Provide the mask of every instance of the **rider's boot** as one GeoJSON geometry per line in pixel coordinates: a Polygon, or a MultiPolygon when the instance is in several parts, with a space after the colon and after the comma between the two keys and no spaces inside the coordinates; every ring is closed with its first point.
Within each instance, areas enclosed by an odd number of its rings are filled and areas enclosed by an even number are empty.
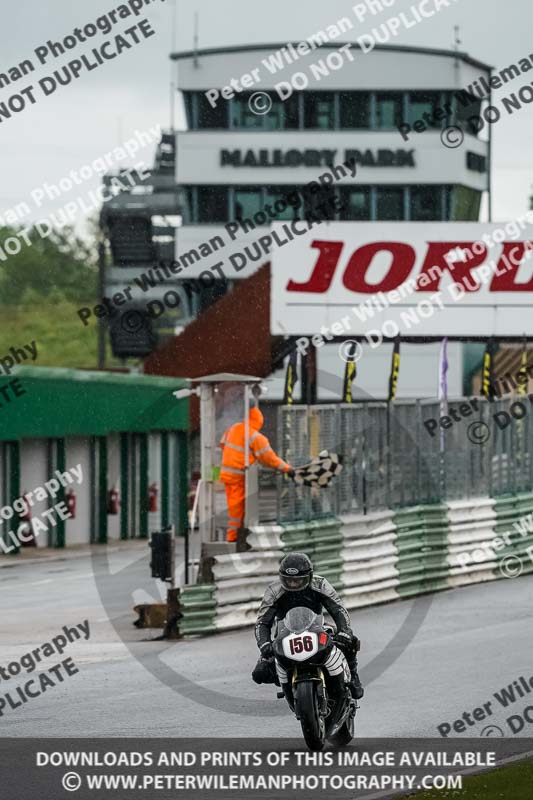
{"type": "Polygon", "coordinates": [[[357,656],[352,656],[348,661],[348,665],[350,669],[351,676],[350,687],[354,699],[361,699],[364,695],[364,689],[361,684],[357,669],[357,656]]]}
{"type": "Polygon", "coordinates": [[[284,695],[292,711],[295,711],[294,704],[294,696],[291,685],[287,682],[288,683],[281,683],[281,687],[284,695]]]}

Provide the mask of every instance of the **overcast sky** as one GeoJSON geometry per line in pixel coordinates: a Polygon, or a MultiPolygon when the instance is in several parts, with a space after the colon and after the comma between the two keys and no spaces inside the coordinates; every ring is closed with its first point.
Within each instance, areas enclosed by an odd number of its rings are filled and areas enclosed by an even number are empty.
{"type": "MultiPolygon", "coordinates": [[[[1,157],[0,216],[18,203],[27,202],[32,209],[27,221],[40,218],[29,193],[44,182],[55,184],[72,170],[91,163],[139,131],[169,124],[170,64],[168,57],[174,36],[178,50],[192,48],[194,12],[200,12],[200,47],[303,39],[345,15],[353,18],[352,3],[344,0],[291,0],[177,0],[177,27],[173,35],[173,0],[154,0],[139,17],[121,21],[108,37],[97,36],[92,42],[99,43],[146,17],[157,34],[91,72],[83,71],[78,80],[47,97],[36,91],[37,103],[9,120],[0,122],[1,157]]],[[[493,4],[483,0],[450,0],[450,7],[408,31],[402,29],[393,43],[448,48],[453,45],[455,23],[460,26],[461,49],[478,59],[500,69],[533,51],[530,39],[533,10],[530,0],[493,4]]],[[[35,61],[34,50],[49,39],[58,40],[120,5],[119,0],[92,0],[87,5],[66,0],[18,0],[3,9],[3,36],[0,66],[2,74],[28,57],[35,61]]],[[[507,220],[520,215],[529,207],[529,195],[533,177],[533,105],[511,116],[505,115],[494,128],[493,177],[493,220],[507,220]]],[[[0,91],[0,103],[64,64],[65,58],[53,61],[0,91]]],[[[397,0],[393,7],[350,32],[352,40],[395,13],[416,4],[420,0],[397,0]]],[[[55,202],[47,201],[42,208],[44,215],[98,186],[98,177],[55,202]]],[[[154,146],[143,149],[138,158],[151,165],[154,146]]],[[[94,46],[90,41],[73,49],[72,59],[94,46]]],[[[533,72],[523,76],[516,88],[527,83],[533,72]]],[[[132,161],[122,161],[116,166],[126,166],[132,161]]]]}

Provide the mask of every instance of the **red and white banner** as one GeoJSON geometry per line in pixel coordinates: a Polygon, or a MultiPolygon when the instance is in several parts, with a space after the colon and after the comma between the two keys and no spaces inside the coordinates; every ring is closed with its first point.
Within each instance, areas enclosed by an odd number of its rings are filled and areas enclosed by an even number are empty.
{"type": "Polygon", "coordinates": [[[271,330],[274,334],[307,335],[320,334],[323,327],[335,336],[355,334],[364,335],[374,330],[386,337],[403,336],[519,336],[530,332],[533,308],[533,211],[517,221],[496,224],[459,223],[322,223],[305,235],[295,237],[289,244],[275,249],[272,255],[271,330]]]}

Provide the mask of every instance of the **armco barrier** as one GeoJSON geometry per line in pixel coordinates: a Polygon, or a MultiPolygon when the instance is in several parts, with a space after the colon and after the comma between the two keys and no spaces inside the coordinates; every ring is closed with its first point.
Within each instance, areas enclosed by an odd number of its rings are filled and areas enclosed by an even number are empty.
{"type": "Polygon", "coordinates": [[[449,522],[448,541],[448,555],[447,560],[449,568],[448,584],[451,588],[492,580],[496,577],[497,556],[492,549],[492,544],[496,535],[496,522],[495,499],[488,497],[448,502],[448,518],[449,522]]]}
{"type": "Polygon", "coordinates": [[[215,586],[211,584],[200,584],[192,586],[188,586],[180,592],[180,609],[182,616],[179,623],[180,634],[185,635],[203,634],[210,633],[215,631],[214,621],[216,612],[215,591],[215,586]]]}
{"type": "MultiPolygon", "coordinates": [[[[277,525],[264,525],[254,527],[247,541],[252,547],[251,551],[216,557],[213,572],[215,579],[216,614],[214,623],[217,630],[225,630],[254,624],[258,608],[266,587],[276,576],[280,559],[283,555],[283,545],[284,527],[277,525]]],[[[293,537],[292,541],[296,543],[298,535],[303,540],[305,533],[297,524],[289,526],[293,537]]]]}
{"type": "Polygon", "coordinates": [[[349,610],[442,590],[503,578],[501,563],[505,556],[520,557],[524,573],[533,572],[533,492],[495,498],[483,497],[438,504],[374,512],[367,515],[350,514],[306,522],[256,526],[248,538],[252,549],[244,553],[217,555],[213,566],[214,584],[187,587],[182,591],[180,633],[192,635],[252,626],[265,588],[276,577],[279,562],[284,553],[295,550],[305,551],[314,562],[316,572],[328,578],[340,594],[349,610]]]}
{"type": "MultiPolygon", "coordinates": [[[[509,556],[514,556],[515,568],[518,564],[517,559],[519,559],[522,574],[533,572],[533,493],[526,493],[518,495],[509,495],[503,496],[495,501],[497,518],[496,535],[504,542],[505,546],[500,548],[497,553],[500,560],[504,560],[509,556]]],[[[512,572],[513,566],[512,562],[510,566],[512,572]]]]}
{"type": "Polygon", "coordinates": [[[447,588],[446,580],[448,573],[448,568],[446,563],[448,522],[446,505],[430,505],[398,510],[394,516],[397,532],[399,583],[398,588],[399,597],[407,597],[447,588]]]}
{"type": "Polygon", "coordinates": [[[216,556],[214,565],[216,609],[215,626],[218,630],[228,629],[253,624],[262,596],[267,585],[276,578],[279,562],[285,552],[303,550],[312,558],[316,571],[336,585],[340,582],[342,565],[340,521],[332,517],[310,522],[299,522],[282,525],[255,526],[248,540],[253,549],[245,553],[216,556]]]}
{"type": "Polygon", "coordinates": [[[343,567],[340,583],[335,584],[340,591],[347,608],[352,609],[387,601],[399,599],[398,588],[399,583],[397,534],[392,511],[387,510],[364,515],[345,515],[341,517],[343,542],[342,557],[343,567]]]}
{"type": "MultiPolygon", "coordinates": [[[[311,544],[312,550],[308,553],[313,562],[316,572],[329,580],[333,585],[337,585],[341,582],[342,570],[342,547],[343,539],[341,529],[341,522],[336,518],[329,518],[323,521],[317,520],[308,525],[309,539],[302,549],[307,553],[311,544]]],[[[284,551],[287,552],[293,549],[290,543],[290,537],[284,532],[282,538],[284,551]]]]}

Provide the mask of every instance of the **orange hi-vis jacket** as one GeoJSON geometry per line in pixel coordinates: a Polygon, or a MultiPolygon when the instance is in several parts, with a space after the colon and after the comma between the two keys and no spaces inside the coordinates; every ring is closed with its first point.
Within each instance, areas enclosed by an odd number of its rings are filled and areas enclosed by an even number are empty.
{"type": "MultiPolygon", "coordinates": [[[[226,430],[220,442],[223,451],[220,478],[222,483],[232,483],[244,480],[245,470],[245,422],[238,422],[226,430]]],[[[249,413],[249,450],[248,465],[252,464],[257,460],[265,466],[283,472],[288,472],[292,468],[276,454],[272,448],[267,437],[259,431],[265,419],[258,408],[252,408],[249,413]]]]}

